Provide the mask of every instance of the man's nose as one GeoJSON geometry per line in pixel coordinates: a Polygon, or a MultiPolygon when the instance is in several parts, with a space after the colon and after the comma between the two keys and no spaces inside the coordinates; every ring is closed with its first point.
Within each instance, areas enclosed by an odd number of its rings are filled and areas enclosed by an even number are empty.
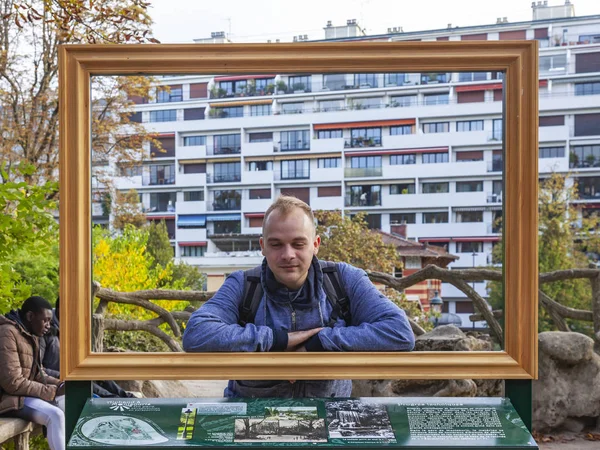
{"type": "Polygon", "coordinates": [[[293,250],[292,246],[285,246],[284,249],[283,253],[283,257],[286,259],[292,259],[295,255],[294,248],[293,250]]]}

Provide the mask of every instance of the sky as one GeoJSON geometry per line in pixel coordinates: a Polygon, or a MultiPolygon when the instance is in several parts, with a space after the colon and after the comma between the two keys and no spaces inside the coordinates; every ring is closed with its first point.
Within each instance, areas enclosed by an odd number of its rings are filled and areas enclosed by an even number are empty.
{"type": "MultiPolygon", "coordinates": [[[[334,26],[345,25],[348,19],[355,19],[368,35],[387,33],[387,28],[402,27],[405,32],[446,28],[450,22],[453,27],[494,24],[498,17],[507,17],[509,22],[530,21],[532,17],[531,1],[525,0],[299,0],[292,2],[285,0],[222,0],[215,2],[196,0],[151,0],[150,14],[154,21],[153,29],[155,37],[163,43],[191,43],[193,39],[210,37],[211,32],[224,31],[233,42],[264,42],[279,39],[283,42],[292,42],[293,36],[307,35],[309,40],[324,39],[324,26],[330,20],[334,26]]],[[[572,0],[576,16],[600,14],[600,0],[572,0]]],[[[564,0],[549,0],[549,6],[564,4],[564,0]]]]}

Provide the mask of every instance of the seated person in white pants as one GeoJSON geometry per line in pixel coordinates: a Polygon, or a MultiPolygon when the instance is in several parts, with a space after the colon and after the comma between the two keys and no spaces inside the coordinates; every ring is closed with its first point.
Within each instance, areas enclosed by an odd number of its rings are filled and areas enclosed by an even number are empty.
{"type": "Polygon", "coordinates": [[[63,403],[64,385],[57,379],[47,375],[44,371],[40,362],[39,339],[48,330],[52,316],[52,307],[46,299],[38,296],[28,297],[19,310],[10,312],[5,316],[0,316],[0,416],[21,418],[42,425],[46,427],[49,446],[51,450],[65,450],[65,424],[64,413],[57,405],[63,403]]]}

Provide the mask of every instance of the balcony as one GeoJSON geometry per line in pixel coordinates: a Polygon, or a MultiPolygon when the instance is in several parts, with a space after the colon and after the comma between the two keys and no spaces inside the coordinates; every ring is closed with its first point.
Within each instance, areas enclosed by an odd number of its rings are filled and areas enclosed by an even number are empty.
{"type": "Polygon", "coordinates": [[[206,173],[191,173],[187,174],[181,173],[177,173],[177,187],[203,187],[206,183],[206,173]]]}
{"type": "Polygon", "coordinates": [[[246,184],[258,184],[271,183],[273,179],[273,170],[258,170],[254,171],[242,171],[242,182],[246,184]]]}
{"type": "Polygon", "coordinates": [[[244,152],[244,156],[269,155],[275,151],[275,147],[272,141],[265,142],[246,142],[243,144],[244,152]]]}
{"type": "Polygon", "coordinates": [[[310,150],[310,142],[305,142],[291,143],[283,142],[285,143],[281,143],[279,149],[275,148],[275,151],[283,151],[281,152],[290,151],[305,151],[310,150]]]}
{"type": "Polygon", "coordinates": [[[152,177],[148,175],[144,175],[142,178],[142,185],[144,186],[167,185],[171,185],[175,184],[175,174],[163,177],[152,177]]]}
{"type": "Polygon", "coordinates": [[[237,199],[229,199],[225,200],[216,200],[207,203],[207,211],[237,211],[241,210],[241,200],[237,199]]]}
{"type": "Polygon", "coordinates": [[[421,74],[421,84],[440,84],[447,83],[451,80],[449,74],[445,73],[430,73],[426,74],[421,74]]]}
{"type": "Polygon", "coordinates": [[[313,139],[311,145],[311,151],[316,152],[342,151],[345,146],[345,138],[332,138],[330,139],[313,139]]]}
{"type": "Polygon", "coordinates": [[[345,196],[344,207],[381,207],[381,197],[369,200],[368,198],[362,199],[359,197],[351,197],[345,196]]]}
{"type": "MultiPolygon", "coordinates": [[[[180,201],[175,204],[177,214],[196,214],[206,211],[206,203],[203,201],[180,201]]],[[[184,239],[181,236],[180,239],[184,239]]]]}
{"type": "Polygon", "coordinates": [[[381,177],[383,173],[382,167],[369,167],[365,168],[344,168],[344,174],[346,178],[372,177],[381,177]]]}
{"type": "Polygon", "coordinates": [[[341,181],[343,177],[343,170],[340,166],[335,168],[324,168],[312,169],[310,175],[310,180],[316,182],[322,182],[341,181]]]}
{"type": "Polygon", "coordinates": [[[190,146],[178,147],[176,154],[177,158],[182,159],[193,159],[206,157],[207,149],[206,145],[200,145],[196,146],[190,146]]]}
{"type": "Polygon", "coordinates": [[[539,142],[562,141],[566,141],[569,137],[569,126],[550,126],[546,127],[539,127],[539,142]]]}
{"type": "Polygon", "coordinates": [[[232,146],[223,146],[207,147],[206,150],[207,155],[211,156],[218,155],[241,154],[241,145],[234,145],[232,146]]]}
{"type": "Polygon", "coordinates": [[[206,173],[206,182],[209,184],[220,183],[241,182],[241,173],[228,173],[222,174],[206,173]]]}
{"type": "Polygon", "coordinates": [[[274,178],[276,181],[297,180],[305,180],[310,179],[310,171],[299,171],[295,172],[274,172],[274,178]]]}
{"type": "Polygon", "coordinates": [[[344,141],[344,148],[364,148],[381,147],[382,143],[381,138],[376,138],[356,137],[358,138],[346,139],[344,141]]]}
{"type": "Polygon", "coordinates": [[[486,195],[486,199],[487,203],[496,204],[502,204],[502,193],[496,193],[488,192],[486,195]]]}

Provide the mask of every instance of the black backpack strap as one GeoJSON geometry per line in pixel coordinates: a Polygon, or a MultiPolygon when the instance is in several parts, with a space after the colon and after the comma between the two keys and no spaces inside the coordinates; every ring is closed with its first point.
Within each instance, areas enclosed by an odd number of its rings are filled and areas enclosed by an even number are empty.
{"type": "Polygon", "coordinates": [[[325,292],[328,300],[332,306],[332,311],[328,326],[333,326],[340,316],[349,326],[351,322],[351,316],[349,299],[340,281],[340,277],[337,264],[333,262],[320,260],[319,262],[324,275],[323,279],[325,292]]]}
{"type": "Polygon", "coordinates": [[[256,266],[258,267],[244,271],[244,297],[240,307],[238,324],[239,323],[242,327],[249,323],[253,323],[258,307],[263,295],[263,291],[260,278],[261,270],[261,266],[256,266]]]}

